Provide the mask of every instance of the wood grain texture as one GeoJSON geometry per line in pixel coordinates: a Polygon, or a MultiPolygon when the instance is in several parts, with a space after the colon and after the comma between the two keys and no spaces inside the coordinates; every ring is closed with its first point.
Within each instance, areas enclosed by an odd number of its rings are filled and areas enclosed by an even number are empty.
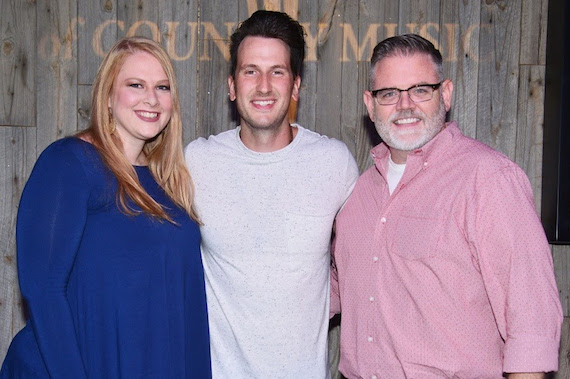
{"type": "MultiPolygon", "coordinates": [[[[442,51],[445,75],[455,83],[450,119],[457,120],[464,133],[492,146],[516,161],[528,175],[534,191],[536,206],[540,206],[541,187],[543,102],[548,0],[483,0],[368,0],[352,1],[330,0],[239,0],[231,2],[220,0],[103,0],[97,1],[3,0],[0,4],[0,246],[0,359],[4,356],[10,340],[24,322],[16,274],[14,232],[17,202],[36,157],[48,143],[87,127],[90,110],[91,86],[102,57],[119,37],[134,34],[148,36],[163,43],[175,63],[182,105],[185,144],[200,136],[206,137],[234,127],[238,121],[233,104],[228,100],[229,37],[240,22],[260,8],[286,11],[306,27],[308,46],[301,91],[295,117],[302,126],[345,142],[354,155],[361,171],[372,165],[369,149],[380,141],[362,101],[362,92],[368,88],[368,65],[373,46],[381,40],[395,34],[415,32],[431,40],[442,51]]],[[[565,316],[570,316],[570,246],[552,246],[554,266],[565,316]]],[[[557,378],[569,377],[570,328],[566,319],[557,378]]],[[[331,328],[330,351],[334,379],[338,378],[338,328],[331,328]]]]}
{"type": "Polygon", "coordinates": [[[182,113],[184,145],[197,137],[196,125],[198,102],[198,62],[196,49],[198,34],[198,3],[181,0],[159,0],[160,13],[157,22],[160,27],[162,42],[175,64],[176,73],[182,113]]]}
{"type": "Polygon", "coordinates": [[[514,159],[516,134],[520,38],[521,2],[493,1],[487,1],[482,4],[480,22],[487,26],[481,29],[479,41],[479,75],[477,121],[476,138],[494,148],[506,154],[509,158],[514,159]]]}
{"type": "Polygon", "coordinates": [[[36,122],[37,148],[39,153],[52,142],[57,139],[74,134],[77,130],[77,45],[78,25],[73,22],[77,12],[77,4],[73,2],[55,2],[48,0],[37,0],[38,14],[37,26],[42,35],[50,35],[54,41],[60,41],[61,47],[48,56],[43,56],[39,59],[35,68],[38,84],[36,94],[36,122]]]}
{"type": "Polygon", "coordinates": [[[562,328],[561,339],[559,353],[559,367],[558,372],[553,377],[557,379],[566,379],[570,378],[570,318],[568,317],[570,304],[570,246],[559,246],[557,245],[552,247],[554,268],[562,307],[565,318],[562,328]]]}
{"type": "Polygon", "coordinates": [[[35,128],[25,127],[0,127],[0,361],[2,360],[11,340],[12,336],[22,328],[25,322],[23,312],[22,301],[17,280],[15,238],[16,217],[19,200],[26,181],[30,173],[36,158],[36,143],[35,128]]]}
{"type": "Polygon", "coordinates": [[[558,245],[552,246],[554,269],[556,278],[562,307],[565,316],[568,317],[570,313],[570,246],[558,245]]]}
{"type": "Polygon", "coordinates": [[[77,40],[78,81],[78,85],[91,85],[96,75],[99,66],[103,58],[106,53],[119,37],[124,35],[125,24],[123,20],[117,19],[117,6],[115,0],[104,0],[100,1],[84,0],[77,0],[77,21],[78,33],[77,40]]]}
{"type": "Polygon", "coordinates": [[[558,372],[553,375],[553,379],[568,379],[570,376],[570,318],[566,317],[563,324],[562,328],[560,348],[559,361],[559,367],[558,372]]]}
{"type": "MultiPolygon", "coordinates": [[[[317,50],[318,59],[316,63],[316,82],[313,88],[307,88],[307,92],[311,92],[322,95],[314,98],[315,108],[324,110],[316,114],[314,125],[306,126],[322,134],[328,134],[332,137],[339,138],[339,131],[342,109],[342,102],[345,97],[343,93],[342,82],[342,68],[344,63],[339,59],[338,52],[342,50],[344,36],[348,33],[342,26],[347,25],[351,27],[354,23],[349,21],[353,15],[344,13],[344,8],[339,9],[335,6],[344,6],[351,2],[338,2],[326,1],[321,3],[320,14],[320,21],[326,31],[321,37],[317,50]],[[343,33],[333,32],[342,29],[343,33]]],[[[353,75],[353,79],[356,83],[357,77],[353,75]]]]}
{"type": "Polygon", "coordinates": [[[543,121],[544,107],[544,86],[545,66],[538,66],[522,65],[520,69],[519,79],[517,127],[516,128],[515,161],[527,174],[532,185],[535,201],[535,205],[539,215],[541,206],[542,184],[543,121]]]}
{"type": "Polygon", "coordinates": [[[301,85],[298,102],[291,105],[290,114],[291,121],[294,121],[309,129],[314,130],[316,121],[316,112],[313,111],[317,106],[317,79],[318,67],[317,60],[320,42],[326,32],[326,27],[330,25],[327,21],[332,13],[334,8],[335,1],[331,0],[325,0],[318,2],[300,2],[297,14],[287,13],[292,17],[298,20],[304,28],[306,35],[306,59],[301,74],[301,85]],[[314,20],[319,20],[319,22],[314,22],[314,20]]]}
{"type": "Polygon", "coordinates": [[[35,8],[30,2],[19,0],[2,0],[0,4],[0,125],[6,126],[10,125],[25,126],[35,126],[35,91],[34,70],[36,62],[36,35],[37,31],[35,23],[36,15],[35,8]]]}
{"type": "Polygon", "coordinates": [[[452,104],[452,108],[448,116],[450,120],[455,120],[464,134],[472,138],[476,137],[477,126],[476,117],[478,106],[479,76],[478,78],[479,62],[478,58],[480,29],[480,3],[471,1],[456,1],[452,0],[444,2],[442,10],[442,33],[440,34],[439,43],[443,56],[444,72],[445,78],[452,78],[454,86],[452,104]]]}
{"type": "Polygon", "coordinates": [[[367,52],[358,63],[357,68],[358,76],[358,81],[356,93],[356,107],[354,111],[356,118],[355,122],[356,126],[353,131],[348,127],[343,129],[343,139],[348,145],[354,155],[361,173],[373,164],[370,154],[370,149],[382,141],[369,117],[362,98],[365,90],[370,90],[369,77],[369,69],[373,48],[377,43],[386,38],[391,37],[397,34],[398,21],[400,6],[401,2],[384,2],[379,6],[377,1],[373,0],[367,0],[360,3],[358,30],[364,30],[358,34],[363,35],[369,38],[375,38],[367,52]]]}
{"type": "Polygon", "coordinates": [[[546,32],[547,18],[547,10],[548,0],[522,0],[521,26],[520,24],[521,35],[520,64],[527,65],[545,65],[546,32]]]}
{"type": "Polygon", "coordinates": [[[213,0],[201,3],[199,27],[200,33],[197,48],[198,85],[196,95],[197,112],[196,137],[202,136],[206,137],[234,127],[238,122],[233,103],[229,101],[227,78],[229,74],[229,37],[237,26],[238,22],[248,17],[245,1],[229,2],[221,0],[213,0]]]}

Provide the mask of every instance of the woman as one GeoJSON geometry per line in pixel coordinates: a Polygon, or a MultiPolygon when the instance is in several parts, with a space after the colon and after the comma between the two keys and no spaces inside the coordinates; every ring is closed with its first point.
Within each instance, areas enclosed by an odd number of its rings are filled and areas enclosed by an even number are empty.
{"type": "Polygon", "coordinates": [[[12,343],[3,365],[0,377],[107,378],[133,377],[140,378],[211,378],[207,313],[197,216],[193,210],[191,178],[184,165],[182,147],[180,106],[173,65],[160,45],[148,39],[133,37],[118,41],[101,64],[94,84],[90,127],[76,136],[54,142],[39,157],[22,195],[17,224],[18,269],[21,291],[29,307],[29,321],[12,343]]]}

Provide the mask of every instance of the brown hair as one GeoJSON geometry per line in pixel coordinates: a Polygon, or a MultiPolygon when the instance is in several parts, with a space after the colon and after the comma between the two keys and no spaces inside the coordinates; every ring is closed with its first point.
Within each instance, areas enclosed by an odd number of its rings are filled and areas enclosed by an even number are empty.
{"type": "Polygon", "coordinates": [[[282,41],[288,46],[290,55],[290,66],[294,77],[301,76],[302,67],[305,56],[305,32],[302,26],[295,20],[285,13],[281,12],[262,10],[258,10],[249,18],[241,23],[238,28],[230,37],[230,46],[231,76],[235,77],[236,73],[239,47],[245,38],[249,36],[254,36],[278,39],[282,41]]]}

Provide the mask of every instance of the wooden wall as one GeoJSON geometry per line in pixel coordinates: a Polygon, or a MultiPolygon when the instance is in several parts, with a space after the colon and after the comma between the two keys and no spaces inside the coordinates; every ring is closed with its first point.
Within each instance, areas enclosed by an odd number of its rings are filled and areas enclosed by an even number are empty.
{"type": "MultiPolygon", "coordinates": [[[[363,170],[369,165],[369,148],[379,141],[366,115],[361,93],[367,86],[368,60],[374,45],[386,37],[407,32],[419,33],[434,42],[443,53],[445,74],[454,81],[455,88],[451,118],[457,120],[463,131],[503,152],[524,168],[532,183],[539,208],[541,193],[542,135],[547,16],[548,0],[194,0],[0,0],[0,359],[4,356],[11,338],[24,324],[16,271],[15,244],[15,219],[20,193],[38,154],[51,142],[85,127],[88,119],[91,85],[102,56],[118,37],[135,34],[148,36],[163,42],[175,63],[182,94],[186,143],[197,137],[216,133],[235,126],[235,114],[227,98],[228,38],[237,23],[259,8],[287,11],[307,28],[308,49],[297,117],[302,125],[346,142],[363,170]]],[[[565,315],[569,317],[570,246],[552,246],[555,268],[565,315]]],[[[559,376],[568,375],[568,335],[566,331],[559,376]]],[[[337,333],[336,329],[333,334],[333,352],[337,333]]]]}

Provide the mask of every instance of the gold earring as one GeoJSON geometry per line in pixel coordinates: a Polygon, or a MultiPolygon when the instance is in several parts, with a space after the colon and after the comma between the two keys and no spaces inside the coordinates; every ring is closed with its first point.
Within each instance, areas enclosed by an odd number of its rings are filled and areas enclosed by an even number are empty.
{"type": "Polygon", "coordinates": [[[113,135],[116,130],[116,125],[112,113],[109,113],[109,125],[108,130],[109,128],[109,134],[113,135]]]}

